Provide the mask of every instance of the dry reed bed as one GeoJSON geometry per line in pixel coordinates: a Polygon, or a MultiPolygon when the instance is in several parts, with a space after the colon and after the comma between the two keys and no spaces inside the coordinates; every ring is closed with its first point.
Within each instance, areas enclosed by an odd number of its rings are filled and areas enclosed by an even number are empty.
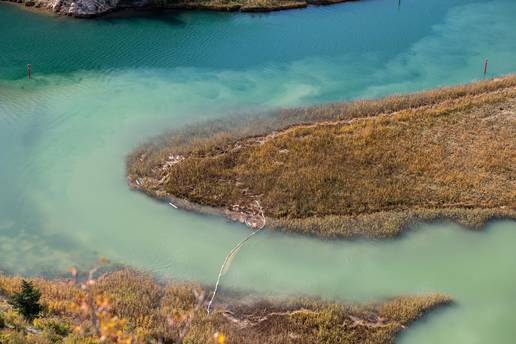
{"type": "MultiPolygon", "coordinates": [[[[129,334],[137,333],[142,342],[151,343],[172,343],[176,337],[182,317],[192,317],[191,327],[183,341],[190,343],[215,343],[214,333],[224,333],[225,343],[359,343],[392,343],[397,333],[426,312],[438,306],[450,303],[450,299],[445,295],[407,296],[367,305],[346,305],[307,299],[295,299],[280,304],[275,301],[248,301],[229,298],[215,308],[215,312],[207,316],[204,306],[196,310],[196,298],[193,291],[202,289],[199,285],[158,282],[149,275],[131,270],[123,270],[106,274],[97,280],[96,293],[109,297],[111,313],[126,321],[124,331],[129,334]]],[[[29,325],[14,312],[1,298],[8,297],[19,288],[21,278],[0,276],[0,326],[0,343],[98,343],[99,339],[92,331],[78,332],[73,330],[84,321],[74,305],[80,304],[85,292],[69,281],[52,281],[41,279],[34,279],[35,285],[41,289],[45,312],[34,324],[35,331],[28,332],[29,325]]],[[[83,329],[88,327],[82,323],[83,329]]]]}
{"type": "Polygon", "coordinates": [[[223,122],[212,122],[204,128],[197,127],[162,138],[155,143],[141,147],[128,158],[128,174],[131,181],[139,180],[137,187],[153,196],[164,197],[171,196],[214,208],[225,209],[230,217],[251,211],[251,205],[258,199],[262,205],[271,227],[330,238],[348,238],[360,235],[377,238],[393,237],[412,222],[449,218],[471,228],[479,228],[492,218],[516,218],[516,76],[505,78],[431,91],[413,95],[281,111],[272,115],[264,115],[246,125],[235,125],[229,131],[223,122]]]}

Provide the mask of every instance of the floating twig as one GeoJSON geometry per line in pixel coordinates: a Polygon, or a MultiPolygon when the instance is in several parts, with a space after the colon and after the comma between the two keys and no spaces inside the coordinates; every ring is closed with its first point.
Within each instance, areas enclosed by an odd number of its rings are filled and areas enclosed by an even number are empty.
{"type": "Polygon", "coordinates": [[[246,219],[245,223],[249,226],[257,229],[250,234],[244,239],[237,244],[226,256],[222,265],[220,269],[213,293],[207,307],[207,313],[210,314],[213,302],[216,296],[219,286],[222,275],[227,272],[232,261],[243,245],[249,240],[256,234],[264,228],[266,224],[266,219],[264,215],[263,209],[257,200],[256,203],[258,210],[258,215],[261,219],[261,225],[257,227],[251,225],[254,224],[246,219]]]}

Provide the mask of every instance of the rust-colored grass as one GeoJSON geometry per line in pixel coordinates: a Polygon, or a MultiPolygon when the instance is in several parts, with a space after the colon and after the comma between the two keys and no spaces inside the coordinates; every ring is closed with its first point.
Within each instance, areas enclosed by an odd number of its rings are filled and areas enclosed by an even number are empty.
{"type": "Polygon", "coordinates": [[[448,217],[471,227],[480,227],[491,217],[516,217],[516,76],[503,79],[408,96],[311,108],[296,116],[288,111],[281,112],[273,126],[287,122],[286,129],[238,138],[230,132],[218,132],[205,139],[200,134],[188,142],[185,137],[175,136],[178,150],[174,150],[171,139],[163,146],[148,146],[129,159],[129,173],[132,178],[142,178],[144,191],[161,196],[170,195],[203,205],[230,210],[238,206],[239,211],[250,210],[254,201],[259,200],[272,227],[329,237],[349,237],[359,235],[374,237],[388,237],[398,234],[405,225],[413,221],[448,217]],[[171,166],[162,166],[169,154],[181,154],[185,159],[171,166]],[[289,125],[302,118],[312,118],[300,124],[289,125]]]}

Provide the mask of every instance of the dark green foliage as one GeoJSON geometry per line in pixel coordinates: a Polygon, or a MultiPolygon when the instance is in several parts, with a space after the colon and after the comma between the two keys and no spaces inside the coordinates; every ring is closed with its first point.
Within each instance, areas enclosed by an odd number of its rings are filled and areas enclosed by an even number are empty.
{"type": "Polygon", "coordinates": [[[31,281],[22,280],[21,288],[20,292],[14,294],[9,302],[13,308],[17,310],[26,320],[31,321],[39,315],[42,310],[42,305],[38,302],[40,301],[41,293],[37,288],[36,289],[31,281]]]}

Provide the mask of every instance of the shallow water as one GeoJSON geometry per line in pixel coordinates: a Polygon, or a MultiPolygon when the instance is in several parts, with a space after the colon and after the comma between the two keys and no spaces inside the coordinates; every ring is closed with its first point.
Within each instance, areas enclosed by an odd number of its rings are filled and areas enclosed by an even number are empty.
{"type": "MultiPolygon", "coordinates": [[[[404,0],[399,10],[396,1],[367,0],[356,3],[260,15],[201,13],[136,14],[129,19],[118,16],[89,21],[50,17],[21,11],[12,5],[0,4],[0,258],[0,269],[27,274],[51,274],[63,272],[71,265],[88,266],[100,255],[165,275],[213,283],[226,251],[247,234],[246,228],[219,219],[178,211],[128,190],[124,176],[124,158],[131,149],[162,131],[203,119],[274,108],[407,92],[481,78],[483,57],[489,57],[489,76],[516,71],[516,2],[509,0],[480,1],[404,0]],[[32,63],[33,80],[25,81],[25,64],[32,63]]],[[[510,343],[516,332],[512,324],[516,281],[511,272],[516,259],[516,222],[494,222],[482,233],[467,232],[451,224],[425,225],[401,239],[383,242],[329,242],[274,233],[261,233],[241,251],[223,282],[224,287],[258,289],[266,293],[301,293],[361,301],[412,293],[434,291],[449,292],[458,303],[434,314],[407,331],[400,339],[404,343],[510,343]]]]}

